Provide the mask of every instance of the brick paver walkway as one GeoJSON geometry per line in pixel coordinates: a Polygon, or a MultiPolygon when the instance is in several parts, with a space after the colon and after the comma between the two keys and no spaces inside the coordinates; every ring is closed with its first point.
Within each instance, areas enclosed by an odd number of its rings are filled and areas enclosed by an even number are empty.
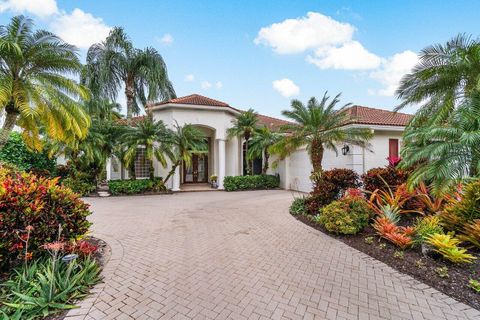
{"type": "Polygon", "coordinates": [[[93,208],[94,235],[104,239],[111,245],[112,255],[104,271],[105,283],[98,285],[91,296],[82,302],[81,308],[70,311],[67,319],[315,319],[480,319],[480,312],[460,303],[417,281],[297,221],[287,213],[292,197],[288,191],[228,192],[201,192],[159,196],[94,198],[88,199],[93,208]]]}

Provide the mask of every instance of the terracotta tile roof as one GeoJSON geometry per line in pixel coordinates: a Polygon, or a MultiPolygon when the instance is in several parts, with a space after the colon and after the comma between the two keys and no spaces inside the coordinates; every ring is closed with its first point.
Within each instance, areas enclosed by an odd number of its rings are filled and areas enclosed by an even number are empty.
{"type": "Polygon", "coordinates": [[[258,124],[261,126],[267,126],[269,129],[274,130],[278,130],[283,125],[290,124],[291,122],[284,120],[267,116],[259,114],[257,116],[258,120],[258,124]]]}
{"type": "MultiPolygon", "coordinates": [[[[134,125],[144,120],[146,116],[139,116],[135,117],[132,117],[131,122],[134,125]]],[[[126,119],[123,118],[118,120],[118,123],[122,125],[127,125],[127,119],[126,119]]]]}
{"type": "Polygon", "coordinates": [[[347,124],[365,124],[376,125],[399,126],[406,126],[412,118],[412,115],[408,114],[379,109],[369,107],[359,106],[352,106],[345,110],[348,114],[351,119],[347,124]]]}
{"type": "Polygon", "coordinates": [[[153,104],[152,106],[156,106],[168,104],[179,104],[196,105],[211,106],[226,107],[230,107],[230,105],[224,102],[210,98],[197,94],[187,95],[189,96],[180,97],[153,104]]]}

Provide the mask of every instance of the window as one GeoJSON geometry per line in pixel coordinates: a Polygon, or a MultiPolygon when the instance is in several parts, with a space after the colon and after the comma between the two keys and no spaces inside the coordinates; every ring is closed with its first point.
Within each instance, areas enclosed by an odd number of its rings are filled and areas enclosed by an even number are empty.
{"type": "Polygon", "coordinates": [[[148,178],[149,176],[150,166],[149,162],[146,158],[146,149],[141,147],[137,148],[137,152],[134,164],[136,178],[148,178]]]}
{"type": "Polygon", "coordinates": [[[392,158],[398,158],[399,156],[399,140],[397,139],[389,139],[389,157],[392,158]]]}

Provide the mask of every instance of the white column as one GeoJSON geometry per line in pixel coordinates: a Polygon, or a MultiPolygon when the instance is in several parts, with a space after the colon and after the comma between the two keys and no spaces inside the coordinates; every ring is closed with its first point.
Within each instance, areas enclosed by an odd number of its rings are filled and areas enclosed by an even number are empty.
{"type": "Polygon", "coordinates": [[[180,189],[180,179],[181,181],[180,172],[180,166],[178,166],[175,170],[173,177],[172,184],[172,191],[179,191],[180,189]]]}
{"type": "Polygon", "coordinates": [[[218,143],[218,149],[217,147],[218,153],[218,182],[218,188],[220,189],[224,189],[223,181],[225,177],[226,165],[226,154],[225,139],[217,139],[218,143]]]}
{"type": "Polygon", "coordinates": [[[110,156],[108,159],[107,157],[106,168],[106,180],[108,181],[112,180],[111,179],[112,163],[111,158],[110,156]]]}

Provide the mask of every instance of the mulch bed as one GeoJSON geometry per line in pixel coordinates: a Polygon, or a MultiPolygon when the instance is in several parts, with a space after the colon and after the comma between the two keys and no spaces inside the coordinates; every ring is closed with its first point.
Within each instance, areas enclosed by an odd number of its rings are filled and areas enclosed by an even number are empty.
{"type": "Polygon", "coordinates": [[[416,247],[404,251],[403,258],[393,256],[396,252],[400,252],[399,248],[389,242],[382,240],[375,233],[375,231],[370,225],[362,232],[356,235],[336,235],[328,232],[324,228],[310,220],[307,216],[296,216],[297,219],[313,228],[341,241],[354,248],[378,260],[403,273],[407,274],[449,296],[472,307],[480,310],[480,295],[467,285],[470,279],[475,279],[480,281],[480,251],[472,249],[468,252],[478,257],[473,264],[455,264],[447,262],[438,257],[424,256],[420,248],[416,247]],[[448,277],[441,278],[435,269],[447,266],[448,270],[448,277]],[[373,243],[369,244],[365,241],[365,237],[374,237],[373,243]]]}

